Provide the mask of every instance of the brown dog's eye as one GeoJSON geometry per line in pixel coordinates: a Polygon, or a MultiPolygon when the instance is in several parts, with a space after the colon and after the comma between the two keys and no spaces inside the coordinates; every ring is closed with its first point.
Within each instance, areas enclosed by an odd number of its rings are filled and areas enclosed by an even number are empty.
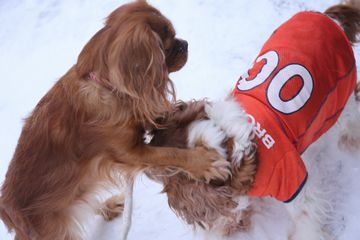
{"type": "Polygon", "coordinates": [[[167,36],[169,32],[169,30],[167,26],[164,26],[163,31],[164,36],[167,36]]]}

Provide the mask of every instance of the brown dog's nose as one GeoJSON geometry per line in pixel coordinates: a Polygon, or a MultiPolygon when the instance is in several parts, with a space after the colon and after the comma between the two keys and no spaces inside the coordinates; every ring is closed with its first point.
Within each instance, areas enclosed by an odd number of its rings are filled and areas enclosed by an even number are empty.
{"type": "Polygon", "coordinates": [[[188,42],[184,40],[181,40],[181,44],[183,49],[186,51],[188,50],[188,42]]]}
{"type": "Polygon", "coordinates": [[[179,47],[177,47],[180,52],[187,52],[188,50],[188,42],[184,40],[180,39],[177,40],[177,46],[179,47]]]}

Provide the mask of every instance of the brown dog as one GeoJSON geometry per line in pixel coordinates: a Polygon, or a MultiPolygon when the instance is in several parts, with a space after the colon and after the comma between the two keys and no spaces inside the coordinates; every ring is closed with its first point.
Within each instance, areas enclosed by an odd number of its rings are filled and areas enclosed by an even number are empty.
{"type": "MultiPolygon", "coordinates": [[[[159,11],[141,0],[118,8],[108,17],[105,26],[89,41],[81,52],[77,62],[55,85],[41,100],[26,121],[15,152],[1,189],[0,208],[0,216],[10,231],[15,231],[17,239],[40,239],[45,240],[82,239],[82,221],[87,211],[96,212],[101,205],[97,204],[95,191],[99,186],[104,187],[126,180],[132,181],[135,174],[144,169],[153,167],[181,169],[193,178],[209,180],[215,178],[225,179],[229,174],[227,161],[214,151],[209,151],[203,147],[192,149],[180,149],[172,147],[155,147],[143,144],[143,135],[146,130],[159,127],[156,121],[166,115],[172,108],[172,102],[168,100],[169,95],[174,97],[174,89],[167,73],[179,70],[187,61],[187,42],[176,38],[173,26],[159,11]]],[[[108,202],[102,213],[110,220],[113,216],[112,209],[122,205],[122,198],[116,198],[120,203],[108,202]]]]}

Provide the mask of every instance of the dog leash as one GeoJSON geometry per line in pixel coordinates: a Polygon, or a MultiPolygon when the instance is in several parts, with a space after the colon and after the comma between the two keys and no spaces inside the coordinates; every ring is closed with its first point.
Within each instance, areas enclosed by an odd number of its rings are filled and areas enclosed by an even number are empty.
{"type": "Polygon", "coordinates": [[[131,226],[132,221],[133,201],[133,193],[134,179],[132,178],[128,180],[125,189],[125,200],[124,205],[123,220],[121,228],[121,240],[126,240],[131,226]]]}

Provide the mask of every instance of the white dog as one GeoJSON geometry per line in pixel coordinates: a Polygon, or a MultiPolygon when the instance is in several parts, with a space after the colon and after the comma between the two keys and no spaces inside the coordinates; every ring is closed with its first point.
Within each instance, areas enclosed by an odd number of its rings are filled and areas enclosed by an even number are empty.
{"type": "MultiPolygon", "coordinates": [[[[278,29],[264,46],[252,69],[240,79],[232,97],[227,101],[208,104],[205,109],[209,117],[227,136],[235,139],[232,161],[241,160],[241,153],[251,144],[251,140],[243,136],[249,136],[248,127],[244,129],[244,119],[250,117],[253,129],[258,139],[259,165],[256,175],[264,173],[265,177],[255,176],[255,182],[248,194],[252,196],[271,196],[286,203],[286,207],[295,225],[289,235],[290,240],[309,240],[330,239],[330,235],[324,230],[324,226],[331,217],[333,208],[331,194],[335,194],[325,182],[324,164],[321,153],[330,149],[334,140],[343,151],[354,152],[360,148],[360,126],[359,97],[359,82],[356,92],[352,94],[356,77],[356,71],[353,53],[347,40],[355,41],[349,38],[349,23],[356,24],[359,31],[360,10],[342,4],[328,9],[326,13],[341,26],[348,37],[341,42],[341,37],[330,37],[341,33],[319,13],[306,12],[298,14],[278,29]],[[311,62],[318,58],[307,59],[308,53],[319,54],[326,58],[340,58],[336,51],[341,51],[341,57],[344,65],[331,67],[332,59],[319,63],[311,62]],[[289,81],[296,76],[302,80],[290,86],[289,81]],[[351,8],[357,15],[356,23],[351,17],[351,8]],[[318,27],[326,30],[328,24],[329,32],[313,31],[318,27]],[[301,88],[288,90],[285,88],[295,88],[296,84],[301,84],[301,88]],[[344,86],[348,91],[342,95],[346,90],[335,90],[344,86]],[[310,106],[317,101],[316,108],[310,106]],[[292,59],[282,61],[282,57],[292,59]],[[328,88],[324,92],[318,88],[328,88]],[[332,126],[331,132],[325,132],[332,126]],[[352,59],[347,63],[346,57],[352,59]],[[296,59],[303,62],[297,64],[296,59]],[[292,28],[289,35],[285,34],[292,28]],[[258,95],[266,94],[265,98],[258,95]],[[336,83],[329,83],[335,79],[336,83]],[[324,133],[321,139],[315,142],[324,133]],[[306,39],[306,35],[312,38],[306,39]],[[345,71],[340,70],[343,66],[345,71]]],[[[242,199],[238,207],[241,211],[248,208],[250,202],[242,199]]],[[[205,139],[198,131],[197,138],[205,139]]],[[[190,139],[195,142],[199,139],[190,139]]],[[[193,125],[192,130],[197,131],[193,125]]]]}

